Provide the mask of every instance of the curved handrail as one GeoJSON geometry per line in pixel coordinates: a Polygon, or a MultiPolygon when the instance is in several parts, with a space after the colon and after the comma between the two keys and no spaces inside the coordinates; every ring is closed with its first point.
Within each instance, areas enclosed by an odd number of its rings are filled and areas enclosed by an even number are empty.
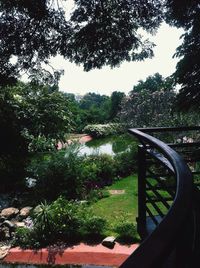
{"type": "Polygon", "coordinates": [[[121,266],[121,268],[132,267],[136,268],[140,268],[161,267],[156,265],[163,263],[169,255],[172,249],[173,244],[178,232],[182,226],[191,208],[192,202],[192,190],[193,188],[192,175],[188,167],[182,157],[165,143],[137,129],[130,129],[129,133],[137,137],[139,140],[148,144],[159,150],[170,162],[174,169],[177,183],[176,190],[176,194],[173,203],[168,212],[157,227],[141,244],[137,249],[121,266]]]}

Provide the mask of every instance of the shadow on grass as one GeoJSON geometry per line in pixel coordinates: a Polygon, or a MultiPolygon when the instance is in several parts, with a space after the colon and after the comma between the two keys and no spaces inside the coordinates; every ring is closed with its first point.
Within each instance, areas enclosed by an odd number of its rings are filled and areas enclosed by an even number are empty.
{"type": "Polygon", "coordinates": [[[140,239],[139,238],[135,238],[134,236],[134,238],[130,237],[119,237],[115,240],[122,245],[130,245],[136,243],[140,243],[140,239]]]}

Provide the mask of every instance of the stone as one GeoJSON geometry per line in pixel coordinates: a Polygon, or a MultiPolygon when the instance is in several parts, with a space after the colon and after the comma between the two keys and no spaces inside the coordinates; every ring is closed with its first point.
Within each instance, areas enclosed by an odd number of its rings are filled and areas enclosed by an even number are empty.
{"type": "Polygon", "coordinates": [[[0,249],[0,260],[1,260],[8,254],[10,247],[10,246],[3,245],[5,246],[1,246],[0,249]]]}
{"type": "Polygon", "coordinates": [[[112,195],[118,195],[126,193],[125,192],[125,190],[109,190],[109,193],[112,195]]]}
{"type": "Polygon", "coordinates": [[[26,227],[26,224],[23,222],[13,221],[13,225],[14,224],[16,228],[25,227],[26,227]]]}
{"type": "Polygon", "coordinates": [[[30,213],[33,208],[28,206],[23,208],[22,208],[19,213],[19,217],[22,219],[24,219],[28,217],[30,213]]]}
{"type": "Polygon", "coordinates": [[[115,244],[115,242],[116,238],[112,236],[108,236],[110,237],[107,237],[103,240],[101,244],[106,247],[111,248],[111,249],[114,248],[115,244]]]}
{"type": "Polygon", "coordinates": [[[0,226],[1,230],[5,231],[5,237],[10,238],[12,237],[12,233],[15,231],[16,227],[14,223],[8,220],[5,220],[4,222],[0,224],[0,226]]]}
{"type": "Polygon", "coordinates": [[[1,211],[0,216],[1,217],[5,217],[6,219],[10,219],[15,217],[19,212],[19,209],[12,207],[8,207],[10,208],[6,208],[1,211]]]}

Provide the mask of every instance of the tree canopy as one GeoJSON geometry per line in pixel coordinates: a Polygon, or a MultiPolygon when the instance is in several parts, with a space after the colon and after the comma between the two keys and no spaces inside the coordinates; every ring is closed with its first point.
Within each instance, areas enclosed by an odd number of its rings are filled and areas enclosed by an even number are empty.
{"type": "MultiPolygon", "coordinates": [[[[87,71],[93,68],[100,68],[104,65],[117,66],[124,60],[140,60],[153,55],[152,48],[153,44],[147,40],[143,40],[138,30],[141,28],[149,32],[155,31],[161,21],[161,5],[160,0],[156,2],[152,0],[119,1],[111,0],[107,1],[75,0],[75,8],[68,20],[63,6],[65,1],[35,0],[13,0],[15,1],[0,0],[0,41],[1,45],[0,52],[0,65],[1,83],[12,82],[24,69],[33,78],[39,78],[43,67],[42,62],[47,64],[50,57],[59,54],[63,56],[67,59],[78,64],[83,64],[85,70],[87,71]]],[[[48,71],[43,71],[43,80],[50,78],[53,82],[53,78],[48,71]]],[[[55,72],[55,78],[59,77],[59,72],[55,72]]]]}
{"type": "Polygon", "coordinates": [[[199,109],[200,93],[200,5],[198,0],[185,0],[181,1],[175,0],[168,0],[167,5],[168,9],[167,20],[170,24],[178,27],[182,27],[186,30],[182,37],[183,41],[181,45],[177,48],[175,56],[181,58],[177,65],[175,75],[174,73],[175,82],[181,85],[180,95],[178,95],[177,106],[182,110],[188,110],[191,108],[199,109]]]}
{"type": "Polygon", "coordinates": [[[199,18],[200,12],[199,0],[185,0],[181,1],[177,0],[131,0],[126,0],[122,1],[110,0],[101,1],[93,0],[74,0],[75,6],[70,15],[66,13],[64,0],[0,0],[0,81],[1,85],[14,82],[17,77],[24,71],[34,80],[42,80],[43,83],[47,81],[53,83],[57,80],[62,72],[58,70],[54,70],[53,75],[44,66],[49,63],[50,57],[55,56],[59,54],[72,62],[83,65],[86,71],[108,65],[112,67],[117,66],[123,61],[142,60],[153,55],[153,48],[154,44],[149,41],[142,38],[141,29],[152,34],[159,26],[163,19],[171,25],[184,28],[185,32],[182,45],[176,50],[176,56],[180,58],[175,74],[175,82],[181,85],[181,90],[179,95],[178,104],[181,109],[189,109],[191,106],[198,107],[200,98],[200,78],[199,74],[200,68],[200,22],[199,18]]]}

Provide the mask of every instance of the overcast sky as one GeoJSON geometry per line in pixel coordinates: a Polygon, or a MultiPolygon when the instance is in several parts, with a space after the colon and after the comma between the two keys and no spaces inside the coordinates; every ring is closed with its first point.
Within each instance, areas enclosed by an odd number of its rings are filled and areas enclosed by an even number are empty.
{"type": "Polygon", "coordinates": [[[62,76],[59,84],[60,90],[70,93],[80,94],[82,95],[88,92],[92,92],[109,95],[116,90],[128,93],[140,79],[144,79],[148,76],[158,72],[165,77],[169,76],[175,71],[175,67],[178,59],[172,57],[176,49],[181,44],[180,35],[184,32],[180,29],[172,28],[165,24],[163,24],[160,28],[155,36],[151,37],[151,39],[156,45],[154,52],[155,55],[153,59],[148,59],[141,62],[123,62],[120,67],[112,69],[108,67],[105,67],[99,70],[93,70],[89,72],[84,72],[82,67],[70,63],[59,56],[52,60],[52,65],[56,68],[65,70],[65,74],[62,76]]]}

